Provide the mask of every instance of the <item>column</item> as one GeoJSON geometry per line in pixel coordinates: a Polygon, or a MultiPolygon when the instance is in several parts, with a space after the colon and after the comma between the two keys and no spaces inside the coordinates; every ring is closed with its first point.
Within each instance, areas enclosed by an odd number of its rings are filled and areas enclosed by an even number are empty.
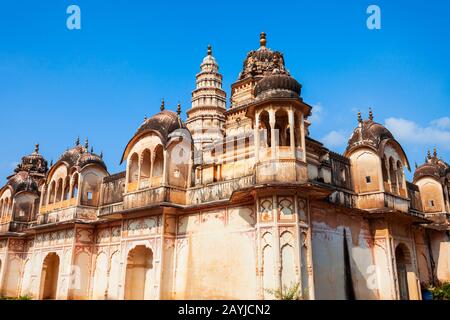
{"type": "Polygon", "coordinates": [[[389,192],[393,192],[392,183],[390,172],[390,167],[388,159],[385,159],[384,164],[383,164],[386,168],[388,181],[389,187],[390,188],[389,192]]]}
{"type": "Polygon", "coordinates": [[[288,111],[289,122],[290,138],[290,145],[292,157],[295,159],[296,157],[295,135],[294,113],[294,112],[291,106],[290,109],[288,111]]]}
{"type": "Polygon", "coordinates": [[[81,187],[83,183],[83,176],[80,174],[78,174],[78,189],[76,201],[76,205],[79,206],[81,204],[81,200],[82,192],[81,187]]]}
{"type": "Polygon", "coordinates": [[[306,162],[306,149],[305,132],[304,117],[303,113],[300,113],[300,127],[301,143],[303,159],[304,162],[306,162]]]}
{"type": "Polygon", "coordinates": [[[66,179],[63,179],[62,184],[62,188],[61,197],[60,201],[62,202],[64,200],[65,192],[65,188],[66,180],[68,179],[64,178],[66,179]]]}
{"type": "Polygon", "coordinates": [[[255,117],[254,137],[254,141],[255,145],[254,149],[255,155],[255,161],[258,162],[259,162],[259,157],[260,139],[260,132],[259,128],[260,124],[260,118],[259,120],[260,114],[260,112],[256,112],[255,117]]]}
{"type": "Polygon", "coordinates": [[[275,127],[276,120],[275,117],[275,111],[274,109],[270,109],[269,112],[269,122],[271,133],[271,158],[274,159],[276,158],[276,145],[275,147],[276,142],[275,135],[276,134],[275,127]]]}
{"type": "Polygon", "coordinates": [[[167,168],[168,162],[167,155],[168,157],[168,152],[165,148],[163,151],[163,181],[162,185],[167,185],[168,181],[168,175],[167,168]]]}

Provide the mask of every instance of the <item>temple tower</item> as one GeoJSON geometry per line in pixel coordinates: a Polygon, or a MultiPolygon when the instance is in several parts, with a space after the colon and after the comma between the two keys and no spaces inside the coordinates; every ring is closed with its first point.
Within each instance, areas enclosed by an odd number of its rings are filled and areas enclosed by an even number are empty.
{"type": "Polygon", "coordinates": [[[219,66],[212,54],[212,49],[209,44],[207,54],[200,66],[201,70],[196,76],[196,88],[192,93],[192,108],[186,112],[188,117],[186,123],[189,130],[191,131],[195,149],[199,152],[203,149],[206,144],[211,144],[223,139],[225,118],[224,114],[226,111],[226,94],[222,87],[222,76],[219,72],[219,66]]]}

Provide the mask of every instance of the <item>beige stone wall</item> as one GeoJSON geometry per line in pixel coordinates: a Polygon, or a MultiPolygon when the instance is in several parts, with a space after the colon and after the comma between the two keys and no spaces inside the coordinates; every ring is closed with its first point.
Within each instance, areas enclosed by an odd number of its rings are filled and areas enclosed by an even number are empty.
{"type": "Polygon", "coordinates": [[[242,207],[231,207],[207,211],[202,211],[179,217],[178,220],[174,259],[175,263],[174,278],[174,298],[179,299],[256,299],[256,271],[255,222],[255,214],[253,206],[244,206],[242,207]]]}

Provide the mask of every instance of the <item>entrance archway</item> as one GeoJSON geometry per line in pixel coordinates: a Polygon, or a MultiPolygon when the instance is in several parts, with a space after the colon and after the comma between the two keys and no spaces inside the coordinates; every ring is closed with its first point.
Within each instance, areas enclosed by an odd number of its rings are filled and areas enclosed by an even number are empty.
{"type": "Polygon", "coordinates": [[[56,299],[57,295],[58,281],[60,261],[59,256],[55,253],[49,253],[44,260],[41,273],[41,295],[42,299],[47,300],[56,299]]]}
{"type": "Polygon", "coordinates": [[[150,295],[153,266],[153,251],[143,245],[139,245],[129,252],[127,261],[125,287],[125,300],[140,300],[149,299],[150,295]]]}
{"type": "Polygon", "coordinates": [[[399,296],[400,300],[409,300],[410,294],[410,289],[408,285],[408,273],[411,269],[411,259],[409,251],[407,247],[403,244],[399,244],[395,251],[396,264],[399,289],[399,296]]]}

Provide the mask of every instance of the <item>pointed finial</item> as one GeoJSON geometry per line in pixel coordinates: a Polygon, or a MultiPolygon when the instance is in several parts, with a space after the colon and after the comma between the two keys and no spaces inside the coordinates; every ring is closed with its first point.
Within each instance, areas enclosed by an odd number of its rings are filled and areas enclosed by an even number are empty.
{"type": "Polygon", "coordinates": [[[266,34],[265,32],[261,32],[260,37],[260,45],[261,47],[265,47],[266,45],[266,34]]]}
{"type": "Polygon", "coordinates": [[[430,159],[431,159],[431,153],[429,149],[427,153],[427,158],[430,159]]]}
{"type": "Polygon", "coordinates": [[[161,106],[160,109],[162,112],[165,108],[165,106],[164,97],[161,102],[161,106]]]}
{"type": "Polygon", "coordinates": [[[177,107],[177,113],[179,117],[181,114],[181,105],[179,101],[177,107]]]}
{"type": "Polygon", "coordinates": [[[89,142],[87,137],[85,140],[85,147],[87,150],[89,146],[89,142]]]}
{"type": "Polygon", "coordinates": [[[369,118],[372,122],[373,120],[373,112],[371,108],[369,108],[369,118]]]}
{"type": "Polygon", "coordinates": [[[75,142],[75,146],[81,145],[80,144],[80,137],[78,136],[75,142]]]}
{"type": "Polygon", "coordinates": [[[92,145],[91,148],[90,153],[94,153],[94,149],[92,145]]]}
{"type": "Polygon", "coordinates": [[[53,165],[53,159],[51,159],[50,163],[50,167],[54,166],[53,165]]]}
{"type": "Polygon", "coordinates": [[[415,163],[415,167],[417,170],[418,166],[417,162],[415,162],[415,163]]]}
{"type": "Polygon", "coordinates": [[[360,111],[358,111],[358,121],[360,124],[363,120],[362,121],[362,116],[360,111]]]}
{"type": "Polygon", "coordinates": [[[147,116],[144,116],[144,123],[147,119],[147,116]]]}
{"type": "Polygon", "coordinates": [[[103,159],[103,151],[101,151],[100,156],[101,159],[103,159]]]}
{"type": "Polygon", "coordinates": [[[433,154],[434,158],[437,158],[437,149],[438,148],[434,147],[433,154]]]}
{"type": "Polygon", "coordinates": [[[39,143],[35,144],[35,153],[38,154],[39,152],[39,143]]]}
{"type": "Polygon", "coordinates": [[[209,44],[208,46],[207,55],[210,56],[212,55],[212,46],[209,44]]]}

